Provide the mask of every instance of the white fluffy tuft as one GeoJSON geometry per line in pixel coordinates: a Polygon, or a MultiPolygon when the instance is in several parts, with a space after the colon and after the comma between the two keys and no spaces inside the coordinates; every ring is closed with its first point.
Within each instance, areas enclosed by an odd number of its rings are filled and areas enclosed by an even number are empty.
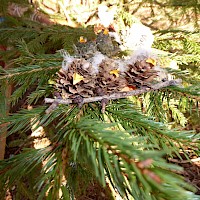
{"type": "Polygon", "coordinates": [[[124,72],[128,71],[128,67],[126,61],[122,60],[116,60],[114,61],[118,67],[119,71],[123,73],[124,72]]]}
{"type": "Polygon", "coordinates": [[[101,53],[97,51],[92,58],[89,59],[90,64],[91,63],[94,70],[94,72],[96,75],[99,71],[99,67],[100,63],[103,63],[101,62],[107,58],[107,56],[106,56],[101,53]]]}
{"type": "Polygon", "coordinates": [[[98,16],[100,20],[100,22],[103,26],[107,27],[113,22],[115,13],[116,13],[116,10],[114,9],[110,9],[105,5],[102,4],[98,6],[98,16]]]}
{"type": "Polygon", "coordinates": [[[128,49],[131,50],[135,50],[141,48],[151,48],[152,45],[154,40],[154,37],[150,29],[142,24],[138,23],[134,23],[130,28],[131,29],[125,30],[124,39],[123,37],[124,42],[124,46],[128,49]]]}
{"type": "Polygon", "coordinates": [[[74,57],[69,55],[69,53],[64,50],[60,50],[60,52],[62,55],[64,59],[63,60],[62,65],[62,69],[66,71],[68,70],[69,66],[75,59],[74,57]]]}
{"type": "Polygon", "coordinates": [[[152,50],[150,49],[144,48],[140,48],[138,49],[132,53],[133,54],[129,56],[131,57],[127,60],[127,63],[135,63],[135,62],[144,60],[150,58],[156,58],[156,55],[152,53],[152,50]]]}

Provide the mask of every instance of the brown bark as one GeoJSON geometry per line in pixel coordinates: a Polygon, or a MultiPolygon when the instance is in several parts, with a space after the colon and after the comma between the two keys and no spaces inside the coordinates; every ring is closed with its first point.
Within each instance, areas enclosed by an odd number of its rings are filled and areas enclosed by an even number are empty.
{"type": "MultiPolygon", "coordinates": [[[[4,105],[3,105],[5,109],[4,112],[2,111],[1,110],[0,117],[4,117],[8,115],[9,111],[9,107],[10,107],[8,100],[11,95],[12,87],[13,86],[9,85],[8,81],[6,81],[5,88],[3,92],[2,93],[3,95],[5,100],[4,101],[4,105]]],[[[3,160],[5,155],[6,142],[7,130],[7,124],[3,124],[0,126],[0,130],[2,130],[2,132],[0,132],[0,160],[3,160]]],[[[5,69],[7,68],[5,64],[4,70],[5,69]]]]}
{"type": "MultiPolygon", "coordinates": [[[[3,124],[1,128],[2,128],[3,132],[1,133],[0,134],[0,160],[3,160],[4,158],[5,152],[6,142],[7,128],[7,124],[3,124]]],[[[6,102],[5,100],[6,113],[2,114],[0,114],[0,117],[5,117],[2,115],[8,115],[9,109],[9,103],[7,101],[11,94],[11,85],[8,85],[6,88],[5,92],[5,96],[6,102]]]]}

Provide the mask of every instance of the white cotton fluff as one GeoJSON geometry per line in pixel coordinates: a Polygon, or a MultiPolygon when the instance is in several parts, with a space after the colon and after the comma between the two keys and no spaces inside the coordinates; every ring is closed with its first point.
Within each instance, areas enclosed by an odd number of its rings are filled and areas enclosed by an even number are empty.
{"type": "Polygon", "coordinates": [[[116,10],[114,9],[110,9],[105,5],[102,4],[98,6],[98,16],[100,20],[100,22],[103,26],[107,27],[113,22],[115,13],[116,13],[116,10]]]}
{"type": "Polygon", "coordinates": [[[120,36],[117,32],[109,32],[109,36],[115,40],[118,44],[122,45],[122,42],[120,36]]]}
{"type": "Polygon", "coordinates": [[[127,59],[127,63],[133,64],[134,63],[138,61],[140,61],[150,58],[154,58],[155,60],[157,56],[155,56],[157,55],[151,52],[153,51],[149,48],[139,48],[133,52],[129,59],[127,59]]]}
{"type": "Polygon", "coordinates": [[[92,65],[94,72],[94,74],[98,74],[99,70],[99,66],[102,62],[104,60],[107,58],[108,58],[108,57],[104,55],[100,52],[97,51],[97,53],[96,51],[93,57],[89,59],[89,61],[92,65]]]}
{"type": "Polygon", "coordinates": [[[119,71],[123,73],[127,71],[128,71],[128,66],[125,60],[116,60],[114,61],[115,63],[118,67],[119,71]]]}
{"type": "Polygon", "coordinates": [[[134,23],[126,32],[123,39],[124,43],[123,45],[128,49],[131,50],[135,50],[141,48],[150,49],[153,43],[154,39],[154,37],[150,29],[142,24],[138,23],[134,23]]]}
{"type": "Polygon", "coordinates": [[[90,72],[92,76],[93,75],[94,75],[98,73],[98,71],[97,67],[92,65],[92,63],[88,62],[90,61],[84,60],[82,62],[82,68],[85,70],[90,72]]]}
{"type": "Polygon", "coordinates": [[[84,61],[83,63],[82,61],[82,68],[87,71],[89,68],[91,64],[85,60],[84,61]]]}
{"type": "MultiPolygon", "coordinates": [[[[169,73],[168,73],[166,69],[159,66],[156,66],[155,69],[157,72],[158,76],[160,80],[173,80],[175,78],[174,75],[173,75],[169,73]]],[[[176,62],[177,61],[172,60],[171,61],[168,67],[172,69],[176,69],[176,70],[180,68],[178,66],[176,62]]]]}
{"type": "Polygon", "coordinates": [[[154,71],[155,69],[157,73],[157,79],[158,81],[171,80],[173,79],[173,77],[169,75],[165,69],[157,65],[154,67],[154,71]]]}
{"type": "Polygon", "coordinates": [[[62,65],[62,69],[66,71],[68,70],[69,66],[75,59],[75,57],[69,55],[69,53],[64,50],[60,50],[60,52],[62,55],[64,59],[63,60],[62,65]]]}

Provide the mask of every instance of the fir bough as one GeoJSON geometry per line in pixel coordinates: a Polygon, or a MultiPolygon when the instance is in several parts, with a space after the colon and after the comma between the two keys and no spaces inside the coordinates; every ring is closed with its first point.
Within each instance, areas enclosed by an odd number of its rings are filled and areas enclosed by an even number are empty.
{"type": "MultiPolygon", "coordinates": [[[[183,70],[168,70],[171,74],[184,80],[183,87],[173,86],[146,94],[122,100],[110,101],[104,114],[101,113],[99,102],[85,104],[81,109],[74,105],[60,105],[49,114],[44,113],[47,107],[44,103],[44,97],[52,97],[54,89],[53,85],[56,73],[61,67],[62,58],[56,50],[64,48],[70,49],[80,36],[92,35],[90,30],[66,28],[62,26],[43,26],[37,23],[10,19],[10,23],[14,23],[15,27],[4,27],[0,29],[0,42],[11,47],[7,52],[0,52],[9,67],[8,69],[0,68],[0,76],[1,92],[0,101],[2,109],[6,113],[6,96],[4,95],[5,81],[15,86],[13,92],[9,99],[12,104],[17,106],[18,113],[11,110],[10,116],[2,115],[0,119],[0,131],[3,132],[6,124],[9,136],[27,135],[27,142],[31,133],[41,128],[45,131],[45,136],[49,142],[46,146],[40,149],[28,148],[20,148],[16,155],[8,155],[5,160],[0,161],[0,196],[5,196],[6,191],[12,191],[13,186],[15,186],[20,199],[72,199],[77,197],[80,179],[84,179],[85,182],[91,182],[95,179],[104,186],[108,183],[125,199],[171,200],[198,199],[194,194],[195,189],[187,184],[181,176],[174,174],[181,171],[180,167],[167,162],[168,157],[178,156],[181,160],[182,151],[187,159],[188,155],[184,150],[188,147],[194,150],[199,147],[199,134],[193,131],[184,131],[183,127],[186,123],[187,114],[194,111],[198,114],[199,89],[198,58],[199,44],[193,41],[189,35],[184,35],[182,40],[176,40],[158,37],[155,46],[161,50],[170,51],[170,46],[177,47],[176,53],[171,52],[170,57],[177,61],[183,70]],[[176,123],[176,129],[170,128],[172,123],[176,123]],[[23,98],[23,105],[19,103],[23,98]],[[30,187],[25,188],[24,183],[30,187]],[[75,176],[79,178],[74,180],[75,176]]],[[[25,146],[22,141],[21,147],[25,146]]]]}

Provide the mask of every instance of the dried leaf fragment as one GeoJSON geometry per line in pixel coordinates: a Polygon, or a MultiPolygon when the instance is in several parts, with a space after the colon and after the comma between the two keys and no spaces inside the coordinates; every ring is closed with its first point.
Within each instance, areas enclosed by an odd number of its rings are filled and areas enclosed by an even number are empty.
{"type": "Polygon", "coordinates": [[[79,73],[74,73],[73,76],[73,85],[77,84],[78,83],[83,80],[84,80],[84,77],[78,74],[79,73]]]}
{"type": "Polygon", "coordinates": [[[137,87],[133,85],[129,85],[125,86],[125,87],[121,89],[121,92],[126,92],[131,91],[137,89],[137,87]]]}
{"type": "Polygon", "coordinates": [[[152,64],[154,67],[156,64],[156,60],[152,58],[149,58],[145,61],[148,63],[152,64]]]}
{"type": "Polygon", "coordinates": [[[119,77],[119,69],[115,69],[110,71],[110,75],[114,74],[116,77],[119,77]]]}

